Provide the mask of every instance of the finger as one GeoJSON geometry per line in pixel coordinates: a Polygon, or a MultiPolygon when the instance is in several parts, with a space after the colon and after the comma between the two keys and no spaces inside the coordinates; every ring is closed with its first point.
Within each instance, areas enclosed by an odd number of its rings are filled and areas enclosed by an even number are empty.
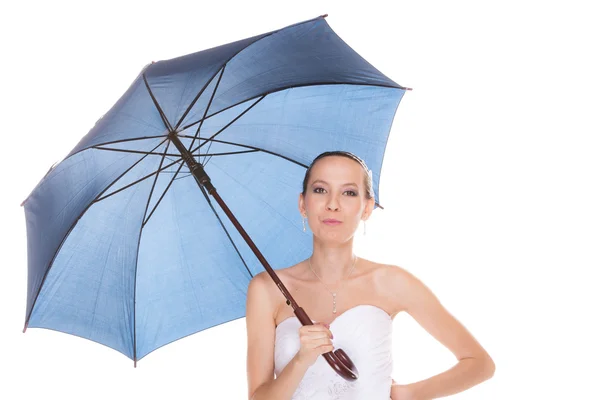
{"type": "Polygon", "coordinates": [[[322,354],[330,352],[334,350],[334,346],[332,345],[321,345],[323,346],[319,346],[318,349],[320,352],[322,354]]]}
{"type": "Polygon", "coordinates": [[[319,323],[312,325],[312,330],[322,330],[330,332],[330,326],[331,325],[322,323],[319,323]]]}
{"type": "Polygon", "coordinates": [[[328,343],[332,343],[330,337],[326,335],[321,335],[317,336],[313,335],[306,335],[300,337],[300,342],[303,344],[314,344],[319,345],[328,343]]]}
{"type": "Polygon", "coordinates": [[[300,342],[302,346],[314,348],[324,344],[331,344],[332,342],[330,338],[326,336],[318,337],[305,336],[300,338],[300,342]]]}
{"type": "Polygon", "coordinates": [[[312,325],[305,325],[300,328],[303,329],[303,328],[308,331],[318,331],[326,329],[330,329],[329,328],[326,324],[318,323],[316,323],[312,325]]]}
{"type": "Polygon", "coordinates": [[[328,339],[324,340],[322,340],[317,342],[313,342],[315,343],[315,348],[327,347],[331,347],[333,346],[332,342],[328,339]]]}
{"type": "Polygon", "coordinates": [[[305,343],[303,343],[302,347],[312,350],[315,349],[319,349],[323,346],[332,346],[331,340],[327,339],[320,339],[322,340],[309,341],[305,343]]]}
{"type": "Polygon", "coordinates": [[[307,334],[314,335],[312,334],[322,333],[332,338],[333,337],[332,332],[328,329],[324,327],[313,327],[315,326],[310,327],[306,326],[299,329],[300,334],[307,334]]]}
{"type": "Polygon", "coordinates": [[[326,332],[322,332],[318,333],[312,333],[308,335],[312,340],[321,340],[323,339],[329,341],[332,339],[332,335],[326,332]]]}

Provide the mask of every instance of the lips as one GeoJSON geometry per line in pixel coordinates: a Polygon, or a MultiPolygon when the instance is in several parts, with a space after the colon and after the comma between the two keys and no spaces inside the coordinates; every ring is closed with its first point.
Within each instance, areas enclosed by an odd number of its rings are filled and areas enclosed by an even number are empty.
{"type": "Polygon", "coordinates": [[[334,219],[326,219],[322,221],[324,224],[332,226],[338,225],[342,223],[341,221],[334,219]]]}

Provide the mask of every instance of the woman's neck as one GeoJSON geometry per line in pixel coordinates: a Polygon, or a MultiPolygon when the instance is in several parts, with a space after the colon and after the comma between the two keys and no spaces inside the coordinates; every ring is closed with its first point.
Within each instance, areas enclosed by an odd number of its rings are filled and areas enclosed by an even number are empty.
{"type": "Polygon", "coordinates": [[[313,253],[310,259],[310,266],[313,270],[323,282],[333,284],[340,282],[340,280],[347,278],[352,268],[355,261],[355,256],[353,253],[353,243],[350,241],[342,245],[334,247],[321,244],[315,242],[313,246],[313,253]]]}

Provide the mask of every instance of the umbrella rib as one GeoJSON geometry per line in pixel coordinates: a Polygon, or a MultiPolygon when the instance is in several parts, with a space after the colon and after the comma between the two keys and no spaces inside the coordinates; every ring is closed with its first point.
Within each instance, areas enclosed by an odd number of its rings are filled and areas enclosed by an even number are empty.
{"type": "MultiPolygon", "coordinates": [[[[114,180],[100,193],[95,197],[97,198],[93,200],[88,206],[88,207],[98,200],[99,197],[103,194],[119,180],[143,160],[145,159],[147,155],[145,155],[142,157],[137,161],[133,164],[114,180]]],[[[168,139],[166,137],[164,140],[159,143],[156,147],[151,150],[152,151],[156,150],[159,147],[168,139]]]]}
{"type": "MultiPolygon", "coordinates": [[[[230,56],[223,64],[213,75],[207,82],[194,99],[184,114],[180,119],[176,125],[175,129],[177,130],[193,106],[216,75],[220,70],[222,75],[225,67],[230,61],[243,51],[255,43],[259,41],[275,34],[285,29],[295,26],[314,21],[319,19],[323,19],[328,15],[325,14],[318,17],[301,22],[293,24],[288,26],[265,34],[259,37],[255,40],[249,43],[245,46],[230,56]]],[[[207,111],[210,106],[210,103],[207,107],[207,111]]],[[[216,93],[216,87],[214,92],[216,93]]]]}
{"type": "Polygon", "coordinates": [[[230,155],[234,155],[241,154],[258,152],[260,150],[256,150],[252,149],[250,150],[238,151],[230,152],[212,153],[199,154],[206,157],[221,156],[230,155]]]}
{"type": "Polygon", "coordinates": [[[108,145],[125,142],[151,139],[160,138],[166,138],[166,135],[159,135],[155,136],[149,136],[134,138],[132,138],[117,140],[107,142],[99,143],[93,146],[101,146],[108,145]]]}
{"type": "MultiPolygon", "coordinates": [[[[174,160],[171,158],[167,156],[166,158],[170,161],[173,162],[179,162],[179,160],[174,160]]],[[[173,172],[167,171],[161,171],[161,173],[171,173],[173,172]]],[[[177,156],[179,156],[178,154],[177,156]]]]}
{"type": "MultiPolygon", "coordinates": [[[[294,24],[288,26],[271,32],[259,37],[255,40],[245,46],[229,57],[217,71],[213,75],[207,82],[194,99],[184,114],[177,123],[175,129],[177,130],[184,119],[191,110],[193,106],[216,75],[220,70],[222,77],[225,66],[230,61],[240,53],[255,43],[280,31],[291,27],[316,20],[321,18],[325,18],[326,15],[322,15],[320,16],[309,20],[294,24]]],[[[206,109],[206,111],[210,108],[210,102],[206,109]]],[[[216,87],[213,95],[213,97],[216,92],[216,87]]],[[[221,77],[219,77],[220,82],[221,77]]],[[[218,82],[216,86],[218,86],[218,82]]],[[[212,97],[211,100],[212,103],[212,97]]]]}
{"type": "MultiPolygon", "coordinates": [[[[206,161],[206,157],[211,157],[207,160],[209,160],[214,156],[234,155],[242,154],[259,152],[261,150],[247,150],[243,151],[230,152],[214,153],[211,154],[209,153],[202,154],[198,154],[205,157],[205,163],[206,161]]],[[[207,164],[202,164],[205,165],[207,164]]]]}
{"type": "MultiPolygon", "coordinates": [[[[137,349],[136,314],[136,307],[137,285],[137,277],[138,261],[139,249],[141,241],[141,236],[144,225],[144,222],[142,218],[142,223],[140,227],[140,231],[138,236],[138,240],[136,254],[136,258],[134,276],[134,283],[133,288],[134,292],[133,301],[133,353],[134,363],[138,362],[137,361],[137,349]]],[[[153,182],[152,187],[149,194],[144,213],[144,218],[145,218],[150,203],[159,175],[157,173],[153,182]]],[[[171,142],[168,141],[159,165],[159,171],[163,164],[171,142]]]]}
{"type": "MultiPolygon", "coordinates": [[[[159,176],[158,172],[155,176],[153,183],[147,202],[144,214],[144,216],[142,224],[142,229],[144,225],[145,224],[144,219],[146,219],[146,217],[151,199],[157,182],[159,176]]],[[[171,142],[169,141],[167,144],[159,165],[159,170],[161,170],[163,164],[169,147],[171,142]]],[[[178,172],[181,167],[184,163],[181,163],[178,172]]],[[[165,191],[168,190],[168,186],[165,191]]],[[[164,192],[163,195],[164,197],[164,192]]],[[[161,198],[162,200],[162,195],[161,198]]]]}
{"type": "Polygon", "coordinates": [[[142,229],[143,229],[157,208],[169,189],[172,184],[176,178],[184,164],[185,163],[181,163],[167,186],[160,197],[148,216],[147,217],[143,222],[142,225],[142,229]]]}
{"type": "MultiPolygon", "coordinates": [[[[148,155],[145,155],[137,161],[108,185],[108,186],[97,195],[95,199],[90,202],[81,213],[78,218],[74,221],[62,239],[60,244],[56,250],[45,272],[40,284],[34,300],[26,318],[25,327],[27,327],[30,318],[42,288],[50,270],[55,260],[65,241],[77,223],[83,216],[88,209],[95,203],[97,199],[111,187],[120,179],[144,159],[148,155]]],[[[153,149],[154,150],[164,143],[168,139],[166,138],[162,141],[153,149]]]]}
{"type": "MultiPolygon", "coordinates": [[[[203,117],[203,121],[205,119],[209,109],[211,105],[222,78],[225,69],[225,65],[224,65],[221,71],[221,73],[213,91],[213,92],[205,109],[203,117]]],[[[200,130],[203,123],[202,121],[198,126],[198,129],[196,130],[195,137],[199,136],[200,130]]],[[[188,148],[188,151],[192,148],[195,141],[193,138],[188,148]]],[[[210,145],[209,148],[210,150],[210,145]]],[[[206,156],[205,159],[206,161],[206,156]]]]}
{"type": "Polygon", "coordinates": [[[200,188],[210,207],[219,222],[221,226],[241,260],[249,274],[252,279],[253,275],[249,269],[244,259],[236,245],[227,229],[223,223],[222,219],[220,218],[213,205],[204,187],[200,185],[200,188]]]}
{"type": "Polygon", "coordinates": [[[145,72],[142,76],[146,87],[151,97],[154,104],[158,111],[163,122],[165,126],[169,131],[169,132],[173,132],[173,129],[170,124],[167,118],[159,104],[152,91],[151,90],[145,74],[145,72]]]}
{"type": "MultiPolygon", "coordinates": [[[[109,151],[130,153],[133,154],[139,154],[154,155],[163,156],[172,161],[174,160],[167,158],[170,157],[177,157],[181,158],[181,154],[177,154],[153,152],[152,151],[148,152],[135,150],[128,150],[124,149],[108,148],[92,146],[93,149],[109,151]]],[[[225,152],[209,154],[200,154],[207,157],[237,154],[247,153],[251,152],[260,151],[258,150],[248,150],[244,151],[230,152],[225,152]]]]}
{"type": "Polygon", "coordinates": [[[98,202],[116,194],[134,185],[151,177],[172,166],[177,163],[181,162],[182,160],[183,159],[178,159],[180,160],[171,163],[163,167],[158,170],[143,177],[107,195],[96,199],[94,202],[98,202]]]}
{"type": "Polygon", "coordinates": [[[160,135],[156,136],[150,136],[135,138],[124,139],[106,142],[100,143],[93,146],[83,148],[74,153],[69,155],[66,159],[71,157],[79,153],[95,146],[100,146],[118,143],[130,141],[134,141],[152,139],[164,137],[166,137],[166,135],[160,135]]]}
{"type": "MultiPolygon", "coordinates": [[[[275,213],[282,218],[283,218],[292,223],[290,220],[280,213],[280,211],[272,205],[268,203],[265,199],[259,197],[255,197],[255,198],[275,213]]],[[[218,166],[213,164],[213,168],[218,168],[222,173],[226,175],[238,185],[243,188],[247,190],[248,190],[248,187],[240,182],[237,178],[236,180],[236,176],[232,175],[222,168],[218,166]]]]}
{"type": "MultiPolygon", "coordinates": [[[[221,73],[209,100],[209,101],[205,109],[203,117],[203,121],[199,124],[195,134],[194,136],[197,137],[203,124],[204,119],[205,119],[209,109],[211,105],[222,78],[225,69],[225,65],[221,68],[221,73]]],[[[188,147],[188,151],[190,151],[195,141],[195,137],[190,143],[188,147]]],[[[210,145],[209,148],[210,150],[210,145]]]]}
{"type": "MultiPolygon", "coordinates": [[[[178,128],[191,109],[195,103],[199,98],[209,84],[214,78],[219,71],[221,71],[221,77],[223,74],[224,68],[232,59],[245,50],[253,44],[257,42],[283,30],[294,26],[299,25],[321,19],[326,17],[326,14],[315,18],[298,23],[294,24],[288,26],[271,32],[263,35],[259,37],[255,40],[249,43],[235,53],[231,55],[207,82],[192,102],[184,114],[180,119],[176,125],[176,130],[178,128]]],[[[207,111],[210,106],[210,102],[206,109],[207,111]]],[[[213,95],[213,97],[216,92],[216,87],[213,95]]],[[[197,122],[192,125],[194,125],[199,122],[197,122]]],[[[220,76],[219,82],[221,78],[220,76]]],[[[212,97],[211,100],[212,103],[212,97]]]]}
{"type": "MultiPolygon", "coordinates": [[[[205,138],[199,137],[200,139],[209,141],[213,141],[219,143],[227,144],[241,147],[251,149],[273,155],[281,158],[305,168],[308,168],[308,166],[288,157],[275,152],[264,149],[258,147],[231,142],[209,138],[205,138]]],[[[199,146],[192,151],[198,150],[200,146],[199,146]]],[[[180,137],[190,137],[188,136],[180,135],[180,137]]]]}
{"type": "Polygon", "coordinates": [[[135,154],[140,154],[164,156],[180,156],[180,154],[168,154],[157,152],[150,151],[150,152],[143,151],[137,150],[122,149],[105,147],[93,146],[91,148],[99,150],[111,151],[118,152],[123,152],[135,154]]]}
{"type": "Polygon", "coordinates": [[[222,78],[225,69],[226,63],[221,67],[220,67],[206,83],[190,104],[176,125],[175,130],[177,130],[185,118],[191,110],[197,101],[212,81],[216,75],[220,70],[220,74],[208,104],[205,110],[205,117],[208,110],[209,109],[218,87],[222,78]]]}
{"type": "Polygon", "coordinates": [[[194,151],[199,149],[214,138],[221,133],[250,110],[251,109],[262,100],[263,100],[265,96],[263,96],[259,98],[251,105],[239,115],[237,116],[231,121],[221,129],[210,137],[210,138],[198,146],[194,151]]]}
{"type": "MultiPolygon", "coordinates": [[[[280,88],[260,94],[238,102],[230,106],[224,108],[212,114],[208,115],[203,119],[208,119],[221,113],[237,106],[244,103],[252,100],[258,97],[264,96],[286,90],[294,88],[317,86],[342,85],[364,86],[375,87],[379,87],[397,89],[408,90],[412,90],[411,88],[407,88],[399,85],[397,86],[378,84],[352,83],[353,82],[319,82],[315,83],[303,84],[296,85],[292,85],[280,88]]],[[[201,122],[202,119],[199,120],[191,123],[182,128],[183,131],[201,122]]]]}

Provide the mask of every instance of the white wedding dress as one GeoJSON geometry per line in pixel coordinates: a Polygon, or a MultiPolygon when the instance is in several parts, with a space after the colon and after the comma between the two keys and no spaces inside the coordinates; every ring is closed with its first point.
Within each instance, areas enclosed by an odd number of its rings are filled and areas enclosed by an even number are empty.
{"type": "MultiPolygon", "coordinates": [[[[346,352],[358,370],[359,376],[357,380],[350,382],[345,380],[336,373],[322,356],[309,368],[294,394],[291,400],[389,400],[392,381],[392,318],[382,309],[372,305],[358,305],[340,314],[329,326],[334,337],[332,341],[335,349],[341,348],[346,352]]],[[[276,333],[274,355],[275,373],[277,377],[298,351],[300,347],[298,329],[302,326],[296,316],[283,320],[276,328],[276,333]]]]}

